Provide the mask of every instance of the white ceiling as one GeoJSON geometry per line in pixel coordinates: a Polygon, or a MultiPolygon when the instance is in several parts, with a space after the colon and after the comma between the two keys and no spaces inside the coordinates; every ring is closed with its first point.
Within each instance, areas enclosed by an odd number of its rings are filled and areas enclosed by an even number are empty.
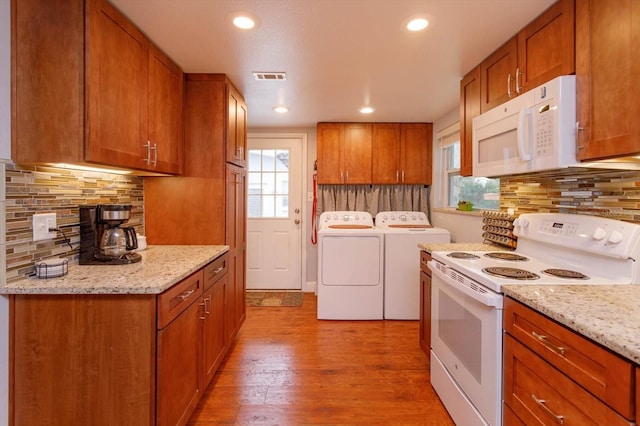
{"type": "Polygon", "coordinates": [[[555,1],[552,0],[110,0],[187,72],[226,73],[244,95],[249,110],[248,127],[311,127],[319,121],[434,122],[458,105],[460,78],[484,58],[555,1]],[[240,31],[231,25],[227,16],[238,11],[250,12],[260,19],[259,26],[249,31],[240,31]],[[427,30],[417,34],[408,33],[401,24],[408,18],[417,14],[430,15],[432,23],[427,30]],[[288,81],[254,81],[252,71],[286,71],[288,81]],[[366,104],[376,109],[372,115],[364,116],[357,111],[366,104]],[[271,109],[277,105],[287,105],[291,110],[286,114],[277,114],[271,109]]]}

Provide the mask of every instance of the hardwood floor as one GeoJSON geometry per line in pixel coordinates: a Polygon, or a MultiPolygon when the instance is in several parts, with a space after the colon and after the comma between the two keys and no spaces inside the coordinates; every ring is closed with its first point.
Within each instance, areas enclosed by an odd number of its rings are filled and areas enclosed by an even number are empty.
{"type": "Polygon", "coordinates": [[[418,345],[418,321],[317,321],[316,316],[316,296],[306,293],[303,306],[299,308],[286,307],[282,308],[248,307],[246,320],[232,350],[221,366],[189,422],[189,426],[224,425],[454,425],[429,382],[428,358],[418,345]]]}

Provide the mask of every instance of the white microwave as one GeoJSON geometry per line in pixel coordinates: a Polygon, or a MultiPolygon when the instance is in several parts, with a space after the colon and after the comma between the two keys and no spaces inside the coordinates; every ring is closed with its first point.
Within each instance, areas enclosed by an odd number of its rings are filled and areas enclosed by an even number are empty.
{"type": "Polygon", "coordinates": [[[490,177],[535,172],[579,165],[576,159],[576,89],[575,76],[567,75],[558,77],[478,116],[473,119],[472,138],[473,176],[490,177]]]}

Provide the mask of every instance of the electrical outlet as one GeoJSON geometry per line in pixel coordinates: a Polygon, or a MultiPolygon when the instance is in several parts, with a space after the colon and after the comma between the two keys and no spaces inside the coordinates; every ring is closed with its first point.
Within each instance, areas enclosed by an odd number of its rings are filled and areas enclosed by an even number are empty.
{"type": "Polygon", "coordinates": [[[33,214],[33,241],[36,241],[56,238],[57,232],[55,231],[49,232],[49,229],[57,227],[56,222],[56,213],[46,213],[42,214],[33,214]]]}

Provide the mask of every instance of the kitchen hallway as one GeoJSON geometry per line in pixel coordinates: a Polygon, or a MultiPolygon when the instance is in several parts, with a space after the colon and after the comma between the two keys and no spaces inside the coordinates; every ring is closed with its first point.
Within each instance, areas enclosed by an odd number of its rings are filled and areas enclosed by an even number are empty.
{"type": "Polygon", "coordinates": [[[317,321],[316,316],[316,296],[306,292],[303,307],[247,307],[247,318],[233,347],[224,361],[189,422],[189,426],[225,425],[454,425],[429,383],[428,358],[418,345],[418,321],[317,321]]]}

